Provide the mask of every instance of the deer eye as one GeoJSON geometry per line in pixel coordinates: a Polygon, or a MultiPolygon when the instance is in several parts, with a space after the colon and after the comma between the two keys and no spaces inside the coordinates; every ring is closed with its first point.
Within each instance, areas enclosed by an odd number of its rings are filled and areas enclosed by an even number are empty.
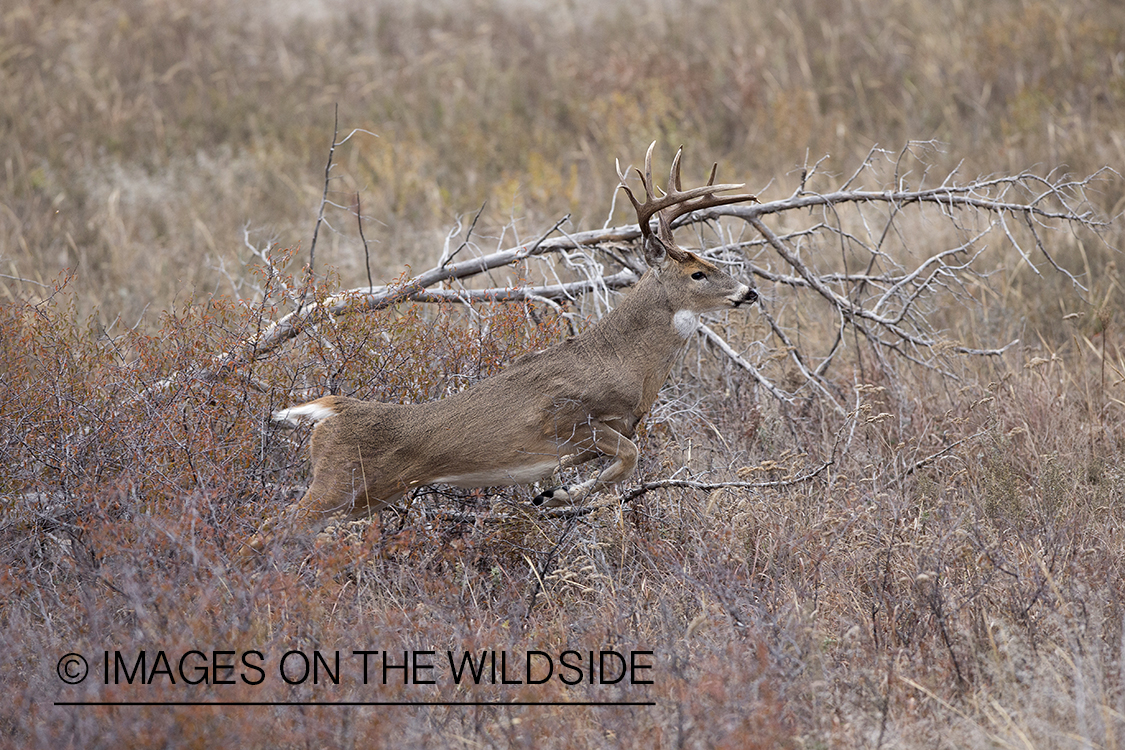
{"type": "Polygon", "coordinates": [[[699,271],[692,273],[691,278],[694,280],[700,281],[706,278],[706,273],[699,271]]]}

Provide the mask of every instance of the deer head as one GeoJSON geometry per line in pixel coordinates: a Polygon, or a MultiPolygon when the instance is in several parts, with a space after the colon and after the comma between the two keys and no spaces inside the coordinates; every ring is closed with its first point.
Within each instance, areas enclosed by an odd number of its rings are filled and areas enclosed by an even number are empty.
{"type": "MultiPolygon", "coordinates": [[[[651,165],[655,141],[646,152],[644,171],[636,170],[644,192],[644,202],[637,199],[618,163],[619,186],[629,198],[636,212],[642,239],[643,255],[651,270],[652,282],[644,279],[637,285],[637,296],[651,297],[659,292],[673,311],[673,324],[683,338],[695,330],[699,314],[755,301],[757,294],[712,263],[676,245],[672,235],[672,225],[675,220],[694,211],[757,199],[751,194],[717,195],[719,193],[742,188],[742,184],[714,184],[717,166],[713,166],[706,185],[684,191],[680,177],[681,146],[673,159],[666,190],[662,191],[654,186],[651,165]],[[653,216],[658,221],[655,234],[652,226],[653,216]],[[653,287],[646,296],[646,287],[653,287]]],[[[648,299],[647,305],[663,304],[653,299],[648,299]]]]}

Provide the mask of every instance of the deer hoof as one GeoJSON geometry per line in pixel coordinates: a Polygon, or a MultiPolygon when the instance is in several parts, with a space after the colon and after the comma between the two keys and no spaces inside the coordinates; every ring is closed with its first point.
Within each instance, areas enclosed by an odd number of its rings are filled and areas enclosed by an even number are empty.
{"type": "Polygon", "coordinates": [[[571,504],[571,497],[566,487],[561,486],[546,490],[540,493],[532,499],[532,504],[536,506],[547,507],[556,507],[571,504]]]}

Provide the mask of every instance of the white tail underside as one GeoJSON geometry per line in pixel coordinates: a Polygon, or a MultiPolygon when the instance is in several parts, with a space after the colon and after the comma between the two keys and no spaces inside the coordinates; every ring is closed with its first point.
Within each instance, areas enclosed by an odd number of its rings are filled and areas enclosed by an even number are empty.
{"type": "Polygon", "coordinates": [[[337,414],[332,408],[315,402],[311,402],[273,412],[272,418],[277,421],[296,423],[303,419],[316,423],[337,414]]]}

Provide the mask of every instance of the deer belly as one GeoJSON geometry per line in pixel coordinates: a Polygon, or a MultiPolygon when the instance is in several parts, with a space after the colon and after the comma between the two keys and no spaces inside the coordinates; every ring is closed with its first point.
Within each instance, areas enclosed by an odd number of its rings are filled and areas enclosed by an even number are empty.
{"type": "Polygon", "coordinates": [[[449,484],[462,487],[477,487],[500,486],[531,483],[551,476],[559,466],[559,458],[554,456],[512,466],[496,467],[482,467],[459,473],[436,478],[427,483],[442,484],[449,484]]]}

